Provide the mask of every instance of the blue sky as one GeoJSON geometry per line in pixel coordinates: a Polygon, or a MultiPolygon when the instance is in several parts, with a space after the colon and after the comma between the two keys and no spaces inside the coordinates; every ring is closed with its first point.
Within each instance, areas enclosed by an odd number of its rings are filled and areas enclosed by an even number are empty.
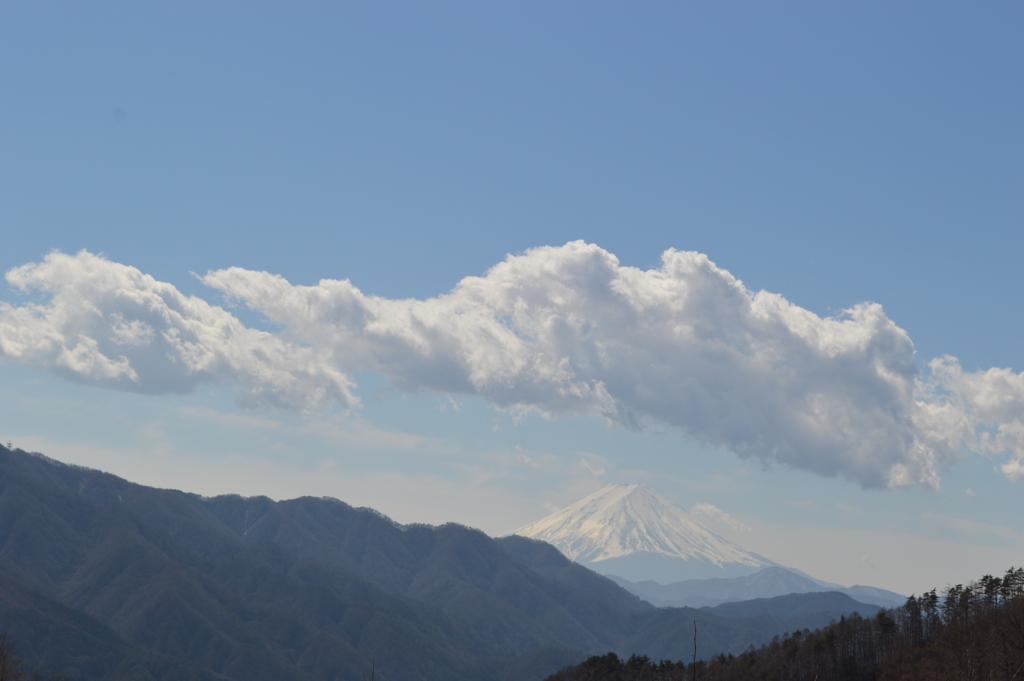
{"type": "Polygon", "coordinates": [[[0,14],[0,266],[9,277],[0,294],[0,438],[148,484],[212,494],[332,495],[409,522],[459,521],[500,535],[611,482],[645,481],[686,508],[710,503],[726,514],[707,523],[745,547],[824,579],[918,592],[1024,563],[1020,461],[1024,404],[1024,200],[1024,8],[1008,2],[985,5],[862,3],[849,5],[479,3],[304,5],[178,3],[175,7],[5,3],[0,14]],[[696,293],[687,309],[652,303],[635,327],[621,322],[664,286],[696,293]],[[202,329],[209,364],[152,340],[202,329]],[[672,333],[693,321],[699,342],[674,344],[672,333]],[[542,312],[574,332],[560,335],[540,322],[542,312]],[[947,354],[957,361],[940,375],[928,363],[947,354]],[[859,317],[842,311],[877,302],[859,317]]]}

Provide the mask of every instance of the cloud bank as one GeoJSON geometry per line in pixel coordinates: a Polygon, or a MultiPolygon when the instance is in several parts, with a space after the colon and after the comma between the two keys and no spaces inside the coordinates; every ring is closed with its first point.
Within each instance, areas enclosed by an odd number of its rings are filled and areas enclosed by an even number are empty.
{"type": "Polygon", "coordinates": [[[205,382],[237,388],[240,404],[304,409],[322,404],[356,405],[352,375],[360,371],[381,372],[400,390],[483,396],[502,409],[538,412],[549,418],[598,414],[612,424],[633,429],[676,427],[704,442],[728,448],[737,455],[855,481],[865,487],[938,486],[938,472],[970,452],[1003,457],[1002,472],[1011,479],[1024,480],[1024,375],[1003,369],[966,373],[954,357],[937,358],[920,371],[910,338],[875,304],[859,304],[836,317],[822,318],[770,292],[752,292],[700,253],[667,250],[658,269],[623,268],[613,254],[580,241],[508,257],[481,277],[466,277],[449,293],[424,300],[394,300],[367,295],[346,280],[323,280],[314,286],[294,286],[278,275],[233,268],[211,272],[200,279],[208,286],[262,314],[281,328],[274,333],[248,328],[227,311],[128,267],[85,252],[73,256],[57,253],[7,272],[7,283],[33,300],[20,305],[0,304],[0,355],[84,382],[142,392],[186,392],[205,382]]]}
{"type": "Polygon", "coordinates": [[[15,290],[43,299],[18,306],[0,302],[0,356],[52,371],[77,382],[145,393],[189,393],[202,383],[236,387],[239,403],[246,406],[273,406],[300,409],[331,401],[347,406],[355,403],[350,379],[329,362],[321,349],[299,346],[268,332],[247,328],[230,313],[193,296],[186,297],[170,284],[159,282],[135,268],[110,261],[84,251],[74,256],[51,252],[44,261],[15,268],[6,274],[6,280],[15,290]]]}

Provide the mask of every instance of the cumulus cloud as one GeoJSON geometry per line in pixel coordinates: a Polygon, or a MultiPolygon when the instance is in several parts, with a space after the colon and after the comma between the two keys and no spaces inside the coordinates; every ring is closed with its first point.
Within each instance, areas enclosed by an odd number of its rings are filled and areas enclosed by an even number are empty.
{"type": "Polygon", "coordinates": [[[89,382],[145,392],[187,391],[203,381],[238,387],[241,402],[302,408],[321,403],[355,404],[350,375],[360,371],[380,371],[400,390],[483,396],[500,408],[554,417],[596,415],[625,428],[676,427],[707,443],[727,447],[738,455],[855,481],[865,487],[938,486],[938,472],[971,451],[1006,457],[1001,469],[1009,478],[1024,479],[1024,375],[1003,369],[966,373],[953,357],[938,358],[920,372],[911,340],[875,303],[860,304],[835,317],[822,318],[773,293],[748,291],[740,281],[699,253],[667,250],[659,267],[647,270],[621,266],[614,255],[593,245],[576,242],[508,257],[481,277],[466,277],[450,293],[423,300],[394,300],[364,294],[347,280],[323,280],[313,286],[294,286],[278,275],[233,268],[207,273],[202,282],[274,321],[281,329],[273,334],[245,327],[229,313],[130,268],[84,252],[74,256],[58,254],[8,272],[8,282],[19,290],[43,294],[46,302],[0,307],[0,354],[89,382]]]}
{"type": "Polygon", "coordinates": [[[15,268],[6,274],[6,281],[17,291],[42,297],[44,302],[29,302],[19,306],[0,302],[0,357],[43,368],[76,381],[144,393],[188,393],[202,383],[236,387],[239,403],[248,406],[268,405],[302,409],[327,401],[354,405],[350,379],[329,362],[324,351],[292,343],[268,332],[247,328],[231,314],[196,297],[183,295],[170,284],[159,282],[135,268],[116,263],[84,251],[74,256],[53,252],[44,261],[15,268]]]}

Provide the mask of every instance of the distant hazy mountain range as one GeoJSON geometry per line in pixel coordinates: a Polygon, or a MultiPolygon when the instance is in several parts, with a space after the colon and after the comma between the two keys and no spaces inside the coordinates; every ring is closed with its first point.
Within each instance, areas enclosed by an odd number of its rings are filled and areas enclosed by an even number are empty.
{"type": "Polygon", "coordinates": [[[825,587],[819,582],[779,567],[770,567],[752,575],[728,579],[685,580],[666,585],[652,581],[632,582],[612,574],[608,577],[632,593],[659,607],[693,607],[716,606],[723,603],[770,598],[783,595],[822,592],[841,593],[861,602],[883,607],[895,607],[903,604],[907,598],[894,592],[866,586],[841,587],[837,585],[825,587]]]}
{"type": "Polygon", "coordinates": [[[516,530],[513,534],[544,541],[558,548],[566,557],[609,577],[621,586],[656,606],[712,606],[731,601],[769,598],[786,594],[837,591],[863,602],[889,607],[903,604],[905,597],[890,591],[862,586],[846,587],[817,580],[798,571],[787,568],[724,539],[697,521],[686,511],[648,486],[639,484],[611,484],[556,513],[516,530]]]}
{"type": "Polygon", "coordinates": [[[653,658],[690,659],[695,621],[700,631],[697,656],[740,651],[781,633],[822,624],[856,609],[869,615],[873,608],[841,594],[810,593],[709,609],[656,608],[606,578],[567,559],[549,544],[521,537],[492,538],[462,525],[400,525],[370,509],[357,509],[335,499],[303,498],[278,502],[262,497],[221,496],[212,498],[137,485],[108,474],[0,447],[0,625],[32,672],[59,673],[72,681],[138,679],[153,681],[361,681],[375,663],[376,679],[532,681],[594,653],[646,654],[653,658]]]}

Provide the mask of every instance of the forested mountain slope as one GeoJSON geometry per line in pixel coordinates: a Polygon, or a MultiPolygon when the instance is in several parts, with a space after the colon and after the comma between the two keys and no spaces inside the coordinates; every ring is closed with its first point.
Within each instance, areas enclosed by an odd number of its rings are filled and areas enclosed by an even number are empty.
{"type": "Polygon", "coordinates": [[[185,659],[233,679],[360,679],[376,657],[381,678],[495,678],[505,655],[474,632],[469,625],[423,603],[389,594],[340,565],[299,557],[268,541],[245,542],[219,521],[202,498],[173,491],[145,488],[99,472],[65,466],[19,452],[0,451],[0,570],[18,585],[101,621],[132,645],[185,659]]]}
{"type": "Polygon", "coordinates": [[[931,681],[938,678],[953,681],[1016,681],[1024,670],[1024,568],[1010,568],[1002,578],[987,575],[972,584],[949,586],[940,597],[934,589],[917,597],[911,596],[901,607],[880,610],[871,619],[852,614],[817,630],[797,630],[776,638],[760,648],[748,650],[737,656],[718,654],[708,660],[655,662],[645,656],[635,655],[624,661],[613,652],[593,657],[552,674],[546,681],[776,681],[931,681]]]}
{"type": "Polygon", "coordinates": [[[213,513],[248,543],[269,541],[299,556],[345,565],[388,592],[409,597],[430,604],[472,625],[474,630],[494,644],[515,653],[550,645],[587,650],[613,646],[629,631],[629,611],[649,607],[609,582],[620,598],[619,604],[534,573],[481,531],[453,524],[436,527],[399,525],[368,509],[356,509],[336,500],[304,498],[274,503],[264,499],[243,499],[239,497],[219,497],[206,502],[213,513]]]}
{"type": "Polygon", "coordinates": [[[0,622],[5,630],[11,632],[9,643],[24,657],[32,661],[33,670],[43,676],[60,676],[69,679],[96,678],[133,678],[143,680],[171,678],[183,681],[226,681],[227,677],[216,674],[198,664],[131,645],[110,628],[86,614],[63,605],[15,582],[7,575],[0,573],[0,622]]]}
{"type": "Polygon", "coordinates": [[[704,633],[697,649],[702,658],[764,642],[782,631],[780,620],[769,615],[730,617],[688,608],[655,609],[603,577],[570,562],[549,545],[520,538],[496,540],[463,525],[402,526],[369,509],[357,509],[334,499],[303,498],[287,501],[229,496],[211,498],[137,485],[107,474],[0,447],[0,624],[32,669],[47,669],[78,678],[145,679],[328,680],[361,679],[375,661],[378,679],[455,679],[531,681],[588,654],[608,650],[676,657],[693,652],[689,632],[695,619],[704,633]]]}

